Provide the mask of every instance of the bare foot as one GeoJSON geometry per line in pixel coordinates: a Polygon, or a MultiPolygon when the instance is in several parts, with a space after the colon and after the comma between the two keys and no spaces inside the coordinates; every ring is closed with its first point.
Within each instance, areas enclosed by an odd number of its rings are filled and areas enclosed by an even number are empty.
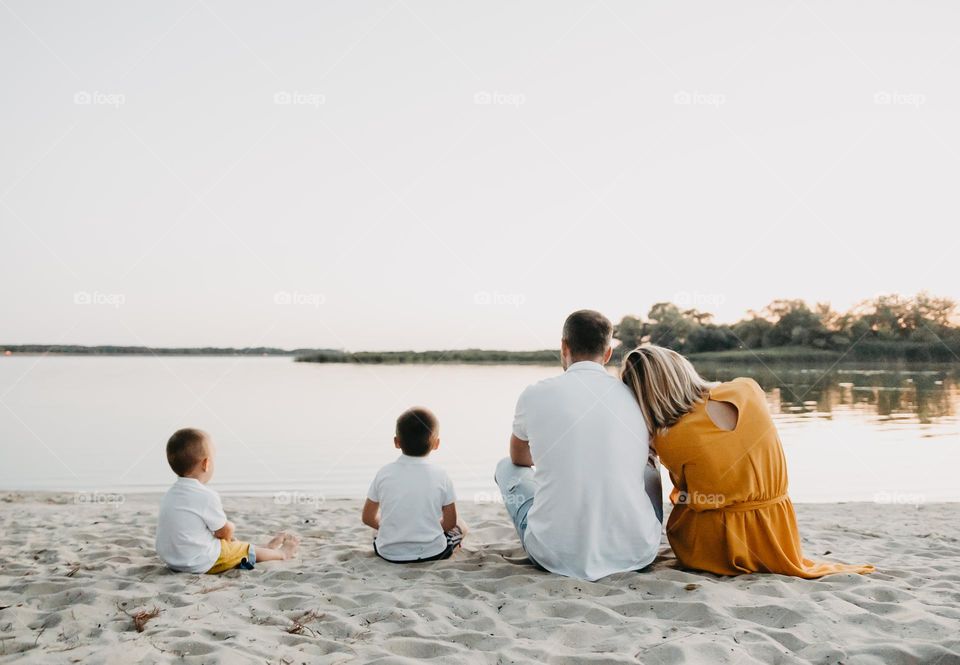
{"type": "Polygon", "coordinates": [[[284,541],[288,534],[284,532],[278,532],[266,545],[266,547],[272,549],[280,549],[284,541]]]}
{"type": "Polygon", "coordinates": [[[299,537],[293,534],[285,534],[282,543],[279,548],[284,554],[287,560],[295,557],[298,551],[300,542],[299,537]]]}

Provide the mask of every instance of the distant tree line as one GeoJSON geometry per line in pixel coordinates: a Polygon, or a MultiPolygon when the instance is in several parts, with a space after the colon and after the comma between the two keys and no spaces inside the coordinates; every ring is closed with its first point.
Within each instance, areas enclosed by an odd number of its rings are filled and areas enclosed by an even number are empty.
{"type": "Polygon", "coordinates": [[[63,345],[25,344],[23,345],[0,345],[0,354],[11,353],[78,355],[132,355],[203,356],[298,356],[326,351],[322,349],[297,349],[289,350],[271,347],[246,347],[242,348],[222,347],[202,347],[156,348],[141,346],[125,346],[103,345],[97,346],[63,345]]]}
{"type": "Polygon", "coordinates": [[[438,351],[437,350],[417,352],[413,351],[364,351],[358,352],[328,351],[309,354],[296,358],[299,362],[377,364],[460,363],[481,364],[485,363],[496,364],[555,364],[559,362],[560,350],[517,351],[471,349],[438,351]]]}
{"type": "Polygon", "coordinates": [[[671,348],[685,354],[746,350],[807,349],[844,355],[854,360],[960,361],[960,328],[957,324],[957,303],[951,299],[935,297],[924,292],[912,297],[886,295],[862,302],[847,312],[836,312],[826,303],[819,303],[812,308],[803,300],[776,300],[759,312],[749,311],[747,317],[733,324],[714,324],[712,314],[692,309],[682,309],[671,303],[656,303],[645,318],[625,316],[616,327],[615,335],[624,351],[646,341],[671,348]]]}
{"type": "MultiPolygon", "coordinates": [[[[625,352],[644,342],[668,347],[685,354],[708,354],[718,358],[809,361],[836,359],[870,361],[900,360],[933,362],[960,361],[960,326],[957,322],[957,302],[923,293],[914,296],[884,295],[860,303],[847,312],[837,312],[824,302],[812,307],[802,300],[776,300],[760,311],[749,311],[747,317],[733,324],[716,324],[711,314],[665,302],[654,304],[645,317],[625,316],[615,327],[614,337],[620,342],[611,361],[618,362],[625,352]]],[[[191,348],[153,348],[137,346],[0,345],[0,354],[39,353],[86,355],[156,355],[295,356],[297,361],[327,363],[399,364],[404,363],[510,363],[555,364],[559,358],[559,350],[515,351],[474,349],[422,351],[369,351],[353,352],[331,349],[282,349],[270,347],[232,348],[211,347],[191,348]]]]}

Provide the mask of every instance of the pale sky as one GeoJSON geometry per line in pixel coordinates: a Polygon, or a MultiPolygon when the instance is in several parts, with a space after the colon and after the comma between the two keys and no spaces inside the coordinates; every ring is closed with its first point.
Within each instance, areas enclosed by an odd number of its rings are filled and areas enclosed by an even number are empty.
{"type": "Polygon", "coordinates": [[[615,320],[663,300],[680,300],[730,321],[779,297],[831,302],[840,309],[883,292],[930,292],[959,299],[958,232],[960,8],[949,2],[582,2],[211,2],[124,3],[4,0],[0,9],[0,290],[0,343],[40,343],[318,347],[384,349],[556,347],[565,314],[582,307],[599,309],[615,320]]]}

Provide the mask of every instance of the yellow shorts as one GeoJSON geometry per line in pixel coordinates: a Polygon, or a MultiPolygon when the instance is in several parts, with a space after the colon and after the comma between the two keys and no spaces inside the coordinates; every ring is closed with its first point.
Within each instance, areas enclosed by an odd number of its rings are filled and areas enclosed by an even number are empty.
{"type": "Polygon", "coordinates": [[[207,574],[216,574],[239,567],[248,570],[253,569],[256,561],[254,546],[248,543],[240,541],[229,541],[220,539],[221,547],[220,556],[212,567],[207,572],[207,574]]]}

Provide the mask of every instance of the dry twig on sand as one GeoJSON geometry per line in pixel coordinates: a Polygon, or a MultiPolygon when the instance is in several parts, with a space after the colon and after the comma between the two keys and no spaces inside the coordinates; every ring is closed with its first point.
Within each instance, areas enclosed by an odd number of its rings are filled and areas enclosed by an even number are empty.
{"type": "Polygon", "coordinates": [[[118,605],[118,608],[126,614],[132,619],[133,625],[138,633],[142,633],[145,629],[147,623],[151,620],[159,616],[161,612],[160,608],[154,607],[151,611],[142,610],[132,613],[128,612],[118,605]]]}
{"type": "Polygon", "coordinates": [[[301,635],[305,631],[315,638],[316,632],[306,625],[324,616],[314,610],[310,610],[291,620],[294,624],[285,631],[290,634],[301,635]]]}

